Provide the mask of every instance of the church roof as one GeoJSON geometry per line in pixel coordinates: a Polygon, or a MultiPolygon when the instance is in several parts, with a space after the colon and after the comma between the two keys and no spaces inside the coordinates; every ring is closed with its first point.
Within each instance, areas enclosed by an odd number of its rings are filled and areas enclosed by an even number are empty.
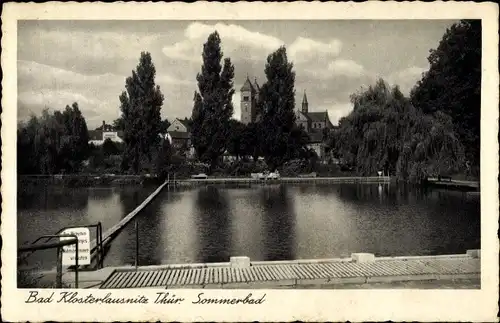
{"type": "Polygon", "coordinates": [[[306,92],[304,90],[303,101],[302,102],[306,104],[308,103],[306,92]]]}
{"type": "Polygon", "coordinates": [[[247,91],[253,92],[255,91],[254,87],[251,82],[248,76],[245,82],[241,88],[240,91],[243,92],[249,92],[247,91]]]}
{"type": "Polygon", "coordinates": [[[254,84],[253,84],[255,89],[258,91],[260,91],[260,87],[258,83],[257,82],[257,78],[254,79],[254,84]]]}
{"type": "Polygon", "coordinates": [[[307,115],[312,122],[318,122],[329,121],[329,117],[327,111],[323,111],[325,112],[309,112],[307,115]]]}

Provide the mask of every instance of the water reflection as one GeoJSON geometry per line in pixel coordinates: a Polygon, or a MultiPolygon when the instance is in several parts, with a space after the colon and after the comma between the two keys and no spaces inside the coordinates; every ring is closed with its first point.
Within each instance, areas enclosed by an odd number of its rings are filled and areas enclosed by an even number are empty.
{"type": "MultiPolygon", "coordinates": [[[[228,261],[230,256],[248,256],[253,260],[269,260],[342,257],[354,252],[370,252],[380,255],[415,255],[461,253],[480,246],[480,197],[460,192],[432,190],[402,185],[370,185],[341,184],[337,185],[270,185],[239,188],[214,186],[162,192],[138,217],[140,250],[139,265],[172,263],[228,261]]],[[[155,188],[135,187],[121,187],[112,189],[41,189],[37,192],[20,193],[18,197],[18,243],[21,244],[43,234],[50,234],[65,226],[93,224],[102,221],[104,231],[108,229],[137,207],[155,188]]],[[[105,261],[106,265],[132,265],[135,261],[135,227],[133,221],[122,230],[112,243],[105,261]]],[[[34,258],[48,267],[55,266],[55,253],[40,252],[34,258]]]]}
{"type": "Polygon", "coordinates": [[[40,189],[29,189],[18,192],[17,199],[17,206],[18,210],[43,210],[50,211],[58,209],[65,209],[69,208],[75,210],[81,210],[86,208],[89,200],[88,198],[89,190],[85,189],[52,188],[47,187],[40,189]]]}
{"type": "Polygon", "coordinates": [[[221,262],[228,261],[230,257],[231,226],[229,212],[229,203],[226,191],[217,188],[213,186],[198,189],[195,199],[195,221],[198,232],[199,245],[198,249],[197,260],[203,262],[221,262]]]}
{"type": "Polygon", "coordinates": [[[261,193],[261,204],[263,208],[265,216],[262,224],[263,238],[263,252],[265,256],[265,260],[278,260],[295,259],[295,228],[296,214],[292,203],[288,194],[286,186],[280,185],[278,186],[270,186],[262,188],[261,193]]]}

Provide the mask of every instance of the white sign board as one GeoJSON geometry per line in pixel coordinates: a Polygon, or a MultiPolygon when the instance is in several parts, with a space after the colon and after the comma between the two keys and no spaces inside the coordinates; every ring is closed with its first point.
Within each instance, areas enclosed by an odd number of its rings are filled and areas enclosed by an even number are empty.
{"type": "MultiPolygon", "coordinates": [[[[72,228],[64,230],[60,235],[76,235],[78,238],[78,265],[88,265],[91,263],[90,246],[90,232],[89,228],[82,227],[84,228],[72,228]]],[[[67,245],[62,247],[62,266],[71,266],[76,264],[76,243],[71,245],[67,245]]],[[[61,237],[60,240],[64,240],[73,239],[72,237],[61,237]]]]}

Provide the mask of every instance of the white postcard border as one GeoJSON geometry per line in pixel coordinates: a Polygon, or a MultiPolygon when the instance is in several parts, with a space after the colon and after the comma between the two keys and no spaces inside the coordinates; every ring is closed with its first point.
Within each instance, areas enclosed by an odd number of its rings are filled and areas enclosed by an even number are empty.
{"type": "MultiPolygon", "coordinates": [[[[237,321],[241,320],[280,321],[300,320],[305,321],[376,321],[380,320],[407,321],[494,321],[497,314],[498,284],[498,180],[498,6],[492,3],[453,2],[417,3],[374,2],[358,3],[239,3],[235,4],[205,3],[186,4],[180,3],[161,4],[157,3],[61,3],[51,2],[43,4],[28,4],[12,3],[4,4],[2,16],[2,108],[2,227],[2,318],[9,321],[150,321],[154,320],[171,321],[237,321]],[[48,304],[25,304],[30,292],[16,288],[16,148],[16,139],[17,73],[17,19],[81,19],[90,20],[111,19],[130,20],[145,19],[152,20],[175,19],[179,20],[324,19],[482,19],[483,41],[481,144],[481,282],[482,290],[216,290],[169,290],[187,301],[179,305],[105,305],[52,303],[48,304]],[[267,295],[263,305],[194,305],[189,303],[196,300],[200,291],[211,297],[246,296],[250,291],[254,296],[267,295]]],[[[158,290],[113,290],[113,297],[133,297],[144,294],[153,301],[158,290]]],[[[72,290],[84,295],[92,294],[102,297],[110,291],[103,290],[72,290]]],[[[54,292],[59,295],[60,290],[37,290],[45,295],[54,292]]]]}

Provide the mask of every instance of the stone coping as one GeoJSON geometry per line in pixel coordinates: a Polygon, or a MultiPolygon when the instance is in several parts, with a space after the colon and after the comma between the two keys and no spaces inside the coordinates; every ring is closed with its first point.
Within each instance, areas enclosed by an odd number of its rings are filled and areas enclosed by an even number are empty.
{"type": "MultiPolygon", "coordinates": [[[[455,254],[443,255],[407,256],[383,257],[375,257],[373,261],[393,261],[416,260],[448,259],[457,258],[480,258],[480,250],[467,250],[466,254],[455,254]]],[[[347,257],[343,258],[306,259],[289,260],[267,261],[250,261],[250,266],[284,265],[309,264],[316,264],[338,262],[354,262],[353,257],[347,257]]],[[[167,269],[195,269],[219,267],[231,267],[231,262],[219,262],[215,263],[196,263],[174,264],[153,265],[145,266],[138,266],[137,269],[141,271],[151,271],[167,269]]],[[[99,272],[104,270],[135,271],[137,267],[130,265],[126,265],[122,266],[108,266],[102,269],[95,271],[79,271],[79,273],[94,272],[99,272]]],[[[54,269],[45,271],[40,271],[41,274],[48,274],[55,273],[55,267],[54,269]]]]}
{"type": "MultiPolygon", "coordinates": [[[[424,256],[407,256],[385,257],[375,257],[373,261],[385,261],[424,260],[440,259],[461,258],[480,258],[480,252],[477,250],[469,250],[464,254],[437,255],[435,256],[430,255],[424,256]]],[[[354,262],[352,257],[344,258],[335,258],[313,259],[306,259],[275,261],[250,261],[250,266],[273,265],[283,265],[306,264],[315,264],[337,262],[354,262]]],[[[138,269],[142,271],[169,269],[192,269],[218,267],[230,267],[232,262],[219,262],[217,263],[197,263],[175,264],[156,265],[146,266],[139,266],[138,269]]],[[[118,266],[113,268],[121,271],[136,270],[136,266],[118,266]]]]}

